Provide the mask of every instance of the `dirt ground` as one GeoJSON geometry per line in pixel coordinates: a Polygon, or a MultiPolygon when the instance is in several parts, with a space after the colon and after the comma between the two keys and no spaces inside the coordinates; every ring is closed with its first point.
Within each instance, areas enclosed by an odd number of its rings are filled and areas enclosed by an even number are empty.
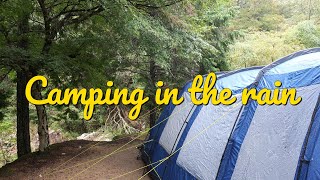
{"type": "MultiPolygon", "coordinates": [[[[99,162],[95,159],[105,156],[122,146],[131,140],[130,138],[123,139],[111,142],[100,142],[95,147],[94,145],[98,142],[86,141],[70,141],[53,145],[45,152],[40,154],[38,153],[34,153],[7,165],[0,169],[0,179],[48,179],[76,179],[74,180],[83,179],[112,179],[118,177],[117,179],[127,179],[131,180],[138,179],[143,175],[144,169],[139,170],[125,176],[119,177],[120,175],[144,166],[144,164],[141,160],[137,160],[138,152],[136,146],[141,144],[142,140],[136,140],[122,148],[123,149],[130,148],[121,152],[119,152],[107,157],[99,162]],[[82,152],[93,145],[93,147],[70,161],[67,161],[82,152]],[[83,164],[83,163],[90,161],[89,163],[83,164]],[[80,166],[73,167],[78,164],[80,166]]],[[[148,176],[142,179],[150,179],[148,176]]]]}

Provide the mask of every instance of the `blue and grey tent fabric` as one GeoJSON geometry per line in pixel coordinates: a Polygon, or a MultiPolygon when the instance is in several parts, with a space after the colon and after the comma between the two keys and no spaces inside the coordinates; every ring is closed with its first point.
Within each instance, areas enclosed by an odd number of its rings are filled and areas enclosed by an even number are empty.
{"type": "Polygon", "coordinates": [[[320,84],[320,49],[316,48],[298,52],[283,58],[263,68],[259,67],[244,69],[224,74],[219,76],[215,87],[219,90],[226,88],[231,89],[238,100],[234,105],[229,106],[221,105],[215,106],[210,104],[205,106],[194,106],[187,91],[192,82],[188,82],[181,92],[180,96],[184,96],[185,102],[178,106],[170,104],[163,111],[158,121],[158,125],[150,131],[149,139],[143,148],[143,158],[147,164],[155,163],[149,168],[155,167],[152,176],[157,179],[320,179],[320,110],[319,106],[320,84]],[[272,105],[258,105],[256,101],[250,100],[248,104],[244,106],[241,102],[241,93],[244,88],[255,88],[259,90],[266,88],[273,90],[275,87],[273,83],[279,79],[282,83],[282,88],[297,88],[297,96],[302,96],[302,102],[295,106],[289,104],[280,106],[272,105]],[[158,161],[169,156],[171,157],[164,161],[158,161]]]}
{"type": "MultiPolygon", "coordinates": [[[[166,157],[173,152],[182,141],[182,139],[185,139],[186,133],[189,132],[190,126],[187,124],[192,125],[196,118],[192,119],[191,115],[192,116],[196,109],[199,113],[203,106],[196,106],[192,103],[190,98],[190,94],[188,90],[193,82],[189,81],[180,92],[180,96],[184,96],[184,101],[181,105],[175,106],[173,104],[169,104],[164,110],[160,116],[155,128],[151,130],[150,135],[148,141],[150,142],[145,144],[144,149],[143,156],[146,161],[150,163],[156,162],[166,157]],[[190,119],[192,121],[189,123],[190,119]]],[[[216,89],[230,88],[234,92],[238,92],[252,83],[262,67],[254,67],[252,68],[239,70],[225,74],[217,74],[218,79],[216,83],[216,89]],[[234,82],[229,80],[231,79],[235,80],[234,82]]],[[[157,167],[155,171],[156,175],[161,177],[165,172],[169,172],[170,168],[178,168],[177,166],[172,167],[170,163],[165,162],[161,165],[157,167]]],[[[239,109],[234,109],[233,116],[238,116],[240,107],[239,109]]],[[[206,116],[207,122],[211,122],[211,116],[206,116]]],[[[215,109],[213,105],[210,105],[205,107],[211,107],[211,109],[215,109]]],[[[221,109],[230,109],[227,106],[221,109]]],[[[216,113],[217,117],[221,114],[220,113],[216,113]]],[[[226,143],[228,139],[228,136],[225,140],[226,143]]],[[[187,170],[183,172],[188,173],[187,170]]],[[[230,118],[232,120],[236,118],[230,118]]],[[[180,157],[184,157],[183,155],[180,157]]]]}

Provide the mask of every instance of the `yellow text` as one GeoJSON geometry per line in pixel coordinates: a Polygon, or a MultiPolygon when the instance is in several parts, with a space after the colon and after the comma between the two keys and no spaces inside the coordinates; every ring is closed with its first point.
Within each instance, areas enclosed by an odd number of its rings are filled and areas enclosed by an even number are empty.
{"type": "Polygon", "coordinates": [[[281,89],[280,91],[279,86],[280,88],[282,84],[280,81],[276,81],[275,84],[275,88],[272,93],[272,91],[268,89],[262,89],[258,93],[256,89],[252,89],[248,90],[247,88],[243,90],[242,97],[242,102],[245,106],[247,104],[250,98],[253,100],[258,101],[256,102],[260,105],[287,105],[288,101],[289,101],[291,105],[297,105],[302,101],[302,97],[296,97],[296,89],[281,89]]]}
{"type": "MultiPolygon", "coordinates": [[[[175,89],[170,90],[169,88],[165,89],[163,93],[163,97],[161,97],[162,93],[162,89],[160,88],[157,89],[156,91],[155,102],[159,105],[168,105],[170,101],[171,100],[172,100],[172,104],[177,105],[181,104],[184,100],[183,96],[178,99],[179,91],[179,90],[175,88],[175,89]]],[[[161,81],[160,80],[157,84],[158,87],[161,87],[162,87],[164,83],[161,81]]]]}
{"type": "Polygon", "coordinates": [[[94,111],[95,105],[118,105],[120,102],[125,105],[134,105],[134,107],[130,110],[129,115],[129,119],[133,120],[137,119],[141,111],[142,105],[146,103],[149,99],[148,97],[144,97],[144,90],[136,89],[129,94],[128,89],[115,89],[113,93],[110,87],[113,87],[113,82],[108,80],[107,85],[108,87],[105,93],[99,88],[95,89],[92,88],[88,90],[84,89],[79,90],[77,89],[67,89],[63,92],[59,89],[52,89],[49,93],[46,99],[40,100],[34,99],[31,93],[33,84],[37,81],[42,81],[42,87],[47,87],[48,83],[47,79],[43,76],[35,76],[29,81],[26,87],[25,92],[26,97],[29,102],[35,105],[43,105],[47,104],[54,105],[56,104],[61,105],[67,105],[71,103],[75,105],[80,102],[84,107],[84,119],[89,120],[91,119],[94,111]]]}
{"type": "Polygon", "coordinates": [[[224,104],[225,105],[230,105],[236,102],[237,98],[236,97],[232,97],[232,91],[229,89],[222,89],[220,93],[216,88],[214,88],[217,78],[215,74],[213,73],[209,73],[204,83],[203,76],[199,75],[194,78],[192,85],[188,90],[190,93],[192,102],[196,105],[200,105],[202,104],[207,105],[211,98],[211,103],[214,105],[224,104]]]}

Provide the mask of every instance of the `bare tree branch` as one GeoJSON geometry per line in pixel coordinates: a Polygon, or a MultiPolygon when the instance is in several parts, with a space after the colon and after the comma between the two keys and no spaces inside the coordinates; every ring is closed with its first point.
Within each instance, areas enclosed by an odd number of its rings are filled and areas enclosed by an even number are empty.
{"type": "Polygon", "coordinates": [[[71,1],[56,3],[52,5],[45,4],[45,0],[38,0],[38,3],[40,7],[42,13],[45,29],[45,42],[43,46],[42,51],[43,54],[47,54],[49,52],[52,43],[57,36],[58,33],[63,30],[64,27],[74,24],[80,23],[90,18],[95,15],[97,15],[104,10],[103,6],[99,4],[97,6],[86,8],[76,8],[81,5],[81,2],[86,2],[84,1],[78,0],[77,2],[71,3],[71,1]],[[50,11],[56,6],[63,5],[61,4],[65,4],[61,11],[56,14],[52,15],[51,15],[50,11]]]}

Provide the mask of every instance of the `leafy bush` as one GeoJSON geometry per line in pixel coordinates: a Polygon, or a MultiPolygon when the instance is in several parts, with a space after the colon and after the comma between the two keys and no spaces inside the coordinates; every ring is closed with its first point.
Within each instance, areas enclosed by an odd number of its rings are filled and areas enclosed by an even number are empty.
{"type": "Polygon", "coordinates": [[[285,56],[298,50],[304,49],[304,46],[298,43],[292,41],[288,41],[287,37],[283,33],[279,32],[256,32],[254,33],[246,34],[245,37],[240,40],[231,46],[231,50],[228,53],[228,59],[232,69],[236,69],[244,67],[259,66],[266,65],[271,63],[279,58],[285,56]]]}
{"type": "Polygon", "coordinates": [[[292,29],[291,34],[291,39],[296,39],[307,48],[318,47],[320,46],[320,30],[319,26],[316,25],[314,21],[304,21],[299,23],[292,29]]]}

